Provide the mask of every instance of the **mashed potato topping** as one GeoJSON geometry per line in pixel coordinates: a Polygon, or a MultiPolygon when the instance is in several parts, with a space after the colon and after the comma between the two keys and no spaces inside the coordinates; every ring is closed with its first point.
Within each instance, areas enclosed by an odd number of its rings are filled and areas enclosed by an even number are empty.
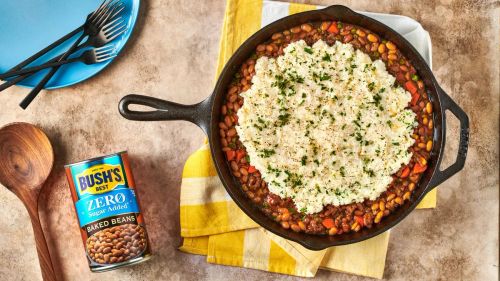
{"type": "Polygon", "coordinates": [[[251,88],[242,94],[245,102],[238,112],[239,124],[236,128],[241,141],[246,148],[252,165],[260,171],[271,192],[283,197],[291,197],[299,211],[308,214],[319,212],[328,204],[341,205],[377,198],[391,183],[393,174],[410,161],[411,155],[407,149],[415,142],[411,137],[413,128],[417,125],[414,112],[406,108],[412,96],[402,88],[395,85],[395,78],[389,74],[381,60],[372,61],[369,56],[347,44],[336,42],[332,47],[320,40],[310,47],[303,41],[293,42],[286,47],[282,56],[275,58],[261,57],[257,62],[251,88]]]}

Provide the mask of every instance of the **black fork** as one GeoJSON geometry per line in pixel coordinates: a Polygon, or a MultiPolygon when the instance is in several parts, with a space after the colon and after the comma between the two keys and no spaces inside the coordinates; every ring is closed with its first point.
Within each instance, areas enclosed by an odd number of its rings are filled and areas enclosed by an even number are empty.
{"type": "MultiPolygon", "coordinates": [[[[109,19],[120,6],[121,0],[106,0],[91,14],[87,18],[86,22],[85,22],[82,34],[67,51],[60,57],[58,61],[64,61],[68,56],[74,52],[80,43],[85,37],[89,36],[93,36],[99,33],[99,32],[109,19]]],[[[60,66],[56,66],[49,72],[25,98],[21,101],[20,106],[25,110],[33,100],[44,87],[57,71],[60,66]]]]}
{"type": "Polygon", "coordinates": [[[26,68],[15,71],[10,72],[4,75],[0,75],[0,79],[2,79],[14,76],[28,74],[36,72],[43,69],[59,66],[76,62],[82,62],[88,65],[103,62],[115,57],[116,55],[116,48],[114,44],[109,44],[102,47],[90,49],[85,51],[80,56],[62,61],[58,61],[45,63],[41,65],[26,68]]]}

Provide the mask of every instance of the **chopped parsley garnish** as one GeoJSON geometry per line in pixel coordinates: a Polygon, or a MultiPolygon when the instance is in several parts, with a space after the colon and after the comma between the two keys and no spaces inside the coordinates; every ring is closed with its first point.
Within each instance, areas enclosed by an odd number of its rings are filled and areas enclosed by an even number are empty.
{"type": "Polygon", "coordinates": [[[382,99],[382,98],[378,93],[374,95],[373,98],[374,102],[372,103],[374,103],[376,107],[380,107],[380,103],[382,99]]]}
{"type": "Polygon", "coordinates": [[[273,155],[277,153],[276,152],[274,149],[265,149],[261,150],[260,158],[261,157],[266,158],[268,158],[273,155]]]}
{"type": "Polygon", "coordinates": [[[375,86],[375,84],[376,83],[372,82],[368,84],[368,89],[371,91],[373,91],[375,86]]]}
{"type": "Polygon", "coordinates": [[[341,166],[339,170],[340,173],[342,177],[345,177],[345,167],[343,166],[341,166]]]}
{"type": "Polygon", "coordinates": [[[325,73],[321,74],[319,77],[320,81],[323,81],[330,80],[331,76],[325,73]]]}
{"type": "Polygon", "coordinates": [[[306,163],[308,157],[305,155],[301,158],[301,163],[303,167],[304,165],[305,167],[306,163]]]}
{"type": "Polygon", "coordinates": [[[288,113],[283,113],[285,114],[280,114],[278,117],[279,122],[277,122],[277,126],[281,127],[289,123],[290,114],[288,113]]]}

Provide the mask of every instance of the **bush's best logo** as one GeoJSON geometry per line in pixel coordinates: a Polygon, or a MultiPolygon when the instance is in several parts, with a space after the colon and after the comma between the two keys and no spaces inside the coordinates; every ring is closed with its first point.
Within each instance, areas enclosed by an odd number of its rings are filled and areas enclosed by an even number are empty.
{"type": "Polygon", "coordinates": [[[78,187],[81,195],[88,193],[91,194],[99,194],[107,192],[112,190],[119,185],[124,185],[125,181],[123,171],[121,165],[100,164],[91,167],[83,172],[76,176],[77,180],[78,187]]]}

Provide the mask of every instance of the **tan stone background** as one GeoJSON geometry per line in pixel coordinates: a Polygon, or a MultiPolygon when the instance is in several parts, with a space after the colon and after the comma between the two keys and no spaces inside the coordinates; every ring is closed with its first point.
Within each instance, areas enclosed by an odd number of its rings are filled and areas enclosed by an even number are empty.
{"type": "MultiPolygon", "coordinates": [[[[204,257],[185,254],[176,250],[180,243],[178,215],[179,187],[183,162],[202,142],[204,135],[195,125],[184,122],[169,122],[145,123],[128,121],[120,117],[116,109],[119,98],[128,93],[142,93],[182,103],[195,103],[209,95],[214,81],[215,66],[225,4],[223,0],[198,1],[144,0],[136,33],[123,55],[98,76],[75,86],[43,93],[26,112],[17,106],[27,89],[14,87],[0,94],[0,126],[15,121],[33,122],[43,128],[53,142],[57,159],[55,168],[46,186],[41,211],[55,266],[64,280],[270,280],[278,279],[291,280],[296,278],[253,270],[206,264],[204,257]],[[93,274],[88,270],[67,183],[63,171],[64,164],[125,149],[129,150],[155,255],[152,260],[140,265],[107,273],[93,274]]],[[[471,122],[471,134],[469,152],[465,169],[440,187],[437,209],[415,212],[392,230],[385,272],[386,280],[498,280],[498,206],[499,202],[498,179],[499,31],[500,1],[474,0],[377,1],[363,0],[339,1],[315,0],[306,3],[325,4],[341,3],[358,10],[400,14],[415,18],[429,31],[433,42],[433,58],[434,72],[440,84],[469,115],[471,122]]],[[[5,188],[0,187],[0,280],[41,280],[28,214],[16,197],[5,188]]],[[[319,271],[316,280],[364,280],[364,278],[338,273],[319,271]]],[[[455,149],[457,145],[457,122],[451,122],[449,148],[455,149]]],[[[455,157],[449,152],[446,160],[449,164],[455,157]]]]}

